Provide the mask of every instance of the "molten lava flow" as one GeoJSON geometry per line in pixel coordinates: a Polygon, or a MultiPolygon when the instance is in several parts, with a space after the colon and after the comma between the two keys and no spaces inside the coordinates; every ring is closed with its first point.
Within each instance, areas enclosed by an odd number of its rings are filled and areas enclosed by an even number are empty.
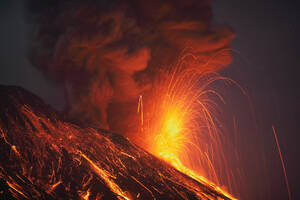
{"type": "MultiPolygon", "coordinates": [[[[183,166],[179,160],[175,166],[178,170],[135,145],[120,135],[96,128],[88,127],[84,128],[63,120],[62,116],[35,96],[19,88],[0,86],[0,147],[1,151],[0,158],[0,199],[25,199],[29,200],[40,199],[107,199],[111,200],[146,199],[170,199],[198,200],[202,199],[217,200],[230,200],[231,198],[208,181],[202,180],[194,173],[183,166]]],[[[181,113],[177,112],[178,116],[166,123],[165,129],[176,134],[182,131],[181,126],[172,126],[177,119],[183,119],[181,113]]],[[[169,148],[165,153],[171,152],[173,148],[169,148]]]]}
{"type": "MultiPolygon", "coordinates": [[[[215,168],[217,165],[226,167],[226,161],[221,142],[222,136],[219,127],[219,123],[215,116],[218,112],[216,105],[217,100],[224,102],[223,98],[216,91],[211,88],[212,83],[218,80],[231,81],[211,72],[200,71],[195,57],[191,55],[192,59],[183,58],[174,71],[163,73],[161,79],[154,84],[152,93],[154,94],[150,102],[146,100],[144,104],[148,106],[144,108],[144,113],[141,113],[141,121],[143,125],[142,132],[147,137],[146,147],[149,151],[171,164],[178,170],[188,175],[203,184],[209,185],[229,198],[234,199],[232,196],[218,187],[208,179],[213,180],[215,183],[220,184],[219,178],[215,168]],[[198,175],[195,171],[201,172],[202,176],[198,175]],[[204,178],[205,175],[209,178],[204,178]]],[[[141,96],[139,100],[138,110],[143,110],[141,96]]]]}
{"type": "MultiPolygon", "coordinates": [[[[84,154],[81,152],[79,152],[80,155],[87,161],[88,161],[93,168],[99,176],[103,178],[104,180],[114,193],[118,194],[120,198],[118,199],[122,200],[123,199],[128,200],[132,199],[119,188],[119,186],[112,181],[110,179],[111,174],[108,173],[101,169],[89,158],[84,154]]],[[[90,194],[89,193],[88,191],[86,195],[90,194]]],[[[88,198],[89,197],[85,198],[88,199],[88,198]]]]}

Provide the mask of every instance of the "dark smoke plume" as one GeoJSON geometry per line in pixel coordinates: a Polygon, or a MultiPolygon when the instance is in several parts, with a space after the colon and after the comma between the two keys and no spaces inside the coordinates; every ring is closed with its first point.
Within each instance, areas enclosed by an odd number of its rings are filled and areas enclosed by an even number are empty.
{"type": "MultiPolygon", "coordinates": [[[[66,96],[67,109],[68,115],[88,123],[99,124],[104,127],[115,130],[125,128],[121,126],[130,126],[125,120],[131,113],[135,113],[139,94],[149,91],[151,84],[160,70],[171,67],[185,48],[189,48],[192,53],[200,57],[204,64],[219,51],[230,46],[233,35],[227,27],[212,27],[212,14],[209,0],[153,0],[149,1],[137,0],[27,0],[28,17],[35,26],[35,32],[33,38],[30,58],[34,66],[43,72],[52,81],[64,87],[66,96]]],[[[231,56],[224,55],[213,59],[209,67],[218,70],[231,62],[231,56]]]]}

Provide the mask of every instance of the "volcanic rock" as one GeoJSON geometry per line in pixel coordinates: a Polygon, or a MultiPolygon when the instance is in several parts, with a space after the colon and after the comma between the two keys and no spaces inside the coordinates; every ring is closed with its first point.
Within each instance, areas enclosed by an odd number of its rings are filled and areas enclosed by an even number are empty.
{"type": "Polygon", "coordinates": [[[201,183],[180,172],[162,160],[147,152],[120,135],[99,128],[79,126],[64,119],[63,115],[45,103],[38,97],[19,87],[13,86],[0,86],[0,199],[110,199],[230,199],[210,185],[201,183]]]}

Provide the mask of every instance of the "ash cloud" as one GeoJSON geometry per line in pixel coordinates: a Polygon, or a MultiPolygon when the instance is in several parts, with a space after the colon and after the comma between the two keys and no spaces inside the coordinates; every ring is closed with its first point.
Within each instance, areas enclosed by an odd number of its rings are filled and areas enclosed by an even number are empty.
{"type": "MultiPolygon", "coordinates": [[[[35,26],[31,50],[30,59],[35,67],[42,71],[49,80],[65,89],[67,107],[66,110],[71,117],[88,123],[99,124],[103,127],[121,131],[126,126],[130,126],[126,119],[136,111],[138,96],[150,90],[151,84],[160,70],[172,67],[181,52],[187,47],[205,63],[210,58],[217,52],[230,46],[233,35],[230,29],[226,27],[212,27],[212,14],[209,0],[168,0],[164,1],[156,0],[149,1],[133,0],[70,0],[63,1],[59,0],[27,0],[27,17],[35,26]]],[[[230,53],[213,60],[210,66],[214,70],[218,70],[231,62],[230,53]]]]}

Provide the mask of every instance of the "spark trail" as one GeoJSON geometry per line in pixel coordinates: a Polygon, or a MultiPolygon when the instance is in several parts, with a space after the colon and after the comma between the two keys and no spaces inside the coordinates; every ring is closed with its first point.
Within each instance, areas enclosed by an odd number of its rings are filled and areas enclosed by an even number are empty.
{"type": "MultiPolygon", "coordinates": [[[[217,116],[219,112],[217,101],[225,103],[223,98],[217,91],[213,89],[213,84],[218,81],[222,81],[226,83],[232,83],[238,86],[235,82],[228,78],[223,77],[212,71],[203,70],[198,58],[192,54],[185,54],[179,61],[178,65],[169,71],[163,71],[154,84],[151,92],[151,96],[143,95],[143,100],[140,95],[138,106],[138,112],[141,118],[141,134],[144,136],[145,144],[139,144],[155,155],[166,161],[180,171],[203,183],[209,184],[230,198],[234,199],[231,195],[217,187],[221,183],[220,176],[223,175],[228,177],[229,167],[223,147],[222,140],[227,140],[220,129],[222,125],[217,116]],[[222,169],[226,172],[222,175],[218,169],[222,169]]],[[[226,184],[229,188],[233,184],[234,178],[230,178],[226,184]]]]}
{"type": "Polygon", "coordinates": [[[285,181],[288,193],[289,199],[290,200],[292,200],[290,189],[289,185],[288,178],[286,171],[286,169],[283,159],[279,143],[277,136],[277,133],[276,133],[274,125],[272,125],[272,128],[274,136],[276,142],[277,148],[280,158],[283,171],[285,179],[285,181]]]}

